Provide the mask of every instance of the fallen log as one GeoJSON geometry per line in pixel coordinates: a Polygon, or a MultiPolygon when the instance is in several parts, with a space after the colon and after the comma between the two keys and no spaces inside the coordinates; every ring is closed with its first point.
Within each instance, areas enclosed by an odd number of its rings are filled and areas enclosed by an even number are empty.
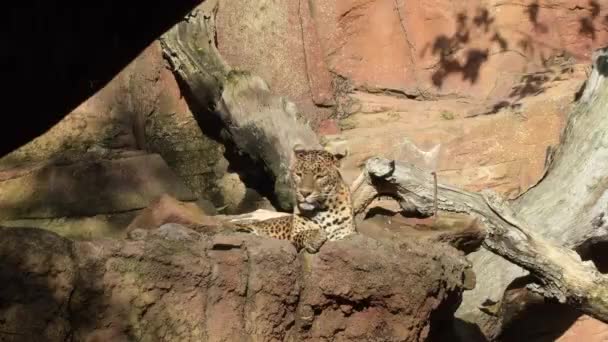
{"type": "MultiPolygon", "coordinates": [[[[604,48],[595,51],[592,60],[592,69],[587,80],[578,94],[574,95],[574,101],[558,146],[551,148],[547,160],[545,173],[538,182],[510,203],[518,218],[534,228],[534,233],[555,244],[577,251],[584,260],[594,260],[592,251],[597,249],[597,243],[608,239],[608,225],[604,219],[608,206],[608,183],[606,173],[608,162],[608,118],[605,114],[608,110],[608,87],[606,83],[608,72],[608,50],[604,48]]],[[[462,304],[456,315],[461,319],[478,324],[487,335],[495,335],[502,318],[487,314],[483,309],[489,303],[502,301],[505,290],[519,278],[527,275],[527,270],[504,260],[485,247],[469,256],[478,279],[477,288],[464,294],[462,304]]]]}
{"type": "Polygon", "coordinates": [[[275,182],[274,189],[280,207],[285,210],[292,206],[293,191],[288,178],[288,167],[291,156],[291,148],[296,143],[311,147],[321,147],[318,139],[310,127],[304,122],[298,119],[298,110],[294,104],[285,98],[274,94],[263,79],[249,72],[234,70],[223,60],[215,45],[215,17],[218,1],[205,1],[184,20],[175,26],[160,38],[164,55],[172,66],[176,75],[188,90],[191,107],[200,109],[198,115],[205,116],[213,116],[221,121],[230,136],[228,140],[255,161],[260,161],[275,182]]]}
{"type": "MultiPolygon", "coordinates": [[[[570,305],[597,319],[608,322],[608,276],[600,274],[592,263],[582,261],[576,252],[553,242],[537,233],[537,227],[532,227],[515,215],[510,205],[497,194],[491,191],[476,193],[466,191],[438,183],[437,200],[438,208],[443,211],[469,214],[479,219],[488,231],[483,244],[486,249],[531,272],[540,282],[529,287],[545,296],[570,305]]],[[[390,196],[398,200],[404,210],[409,211],[413,209],[426,216],[431,216],[434,211],[434,183],[430,174],[410,164],[402,163],[382,158],[370,158],[367,163],[364,172],[353,188],[353,200],[355,207],[360,209],[368,205],[377,196],[390,196]]]]}

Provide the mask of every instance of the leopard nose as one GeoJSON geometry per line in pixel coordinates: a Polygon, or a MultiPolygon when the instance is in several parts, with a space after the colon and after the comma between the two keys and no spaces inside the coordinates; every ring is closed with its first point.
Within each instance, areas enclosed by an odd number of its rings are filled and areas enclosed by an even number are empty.
{"type": "Polygon", "coordinates": [[[312,192],[312,190],[308,189],[300,189],[300,194],[304,197],[305,197],[309,196],[312,192]]]}

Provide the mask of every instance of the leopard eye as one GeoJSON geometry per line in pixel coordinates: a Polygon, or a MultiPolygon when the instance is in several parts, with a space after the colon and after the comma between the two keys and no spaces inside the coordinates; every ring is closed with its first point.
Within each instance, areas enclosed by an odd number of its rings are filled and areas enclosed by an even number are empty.
{"type": "Polygon", "coordinates": [[[302,173],[300,172],[295,172],[295,174],[296,176],[301,178],[302,177],[302,173]]]}
{"type": "Polygon", "coordinates": [[[315,174],[315,179],[317,179],[317,180],[321,179],[325,177],[325,175],[321,174],[317,174],[316,176],[315,174]]]}

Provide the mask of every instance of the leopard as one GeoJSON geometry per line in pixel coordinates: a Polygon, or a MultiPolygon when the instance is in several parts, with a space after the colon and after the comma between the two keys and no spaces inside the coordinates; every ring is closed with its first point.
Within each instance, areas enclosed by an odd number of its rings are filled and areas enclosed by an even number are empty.
{"type": "Polygon", "coordinates": [[[322,148],[307,148],[300,144],[295,144],[292,149],[289,173],[295,196],[293,212],[289,215],[282,216],[245,224],[236,224],[238,231],[251,233],[255,235],[290,241],[295,247],[297,251],[305,250],[309,253],[316,253],[326,241],[334,241],[341,240],[356,232],[351,192],[340,171],[341,157],[322,148]]]}

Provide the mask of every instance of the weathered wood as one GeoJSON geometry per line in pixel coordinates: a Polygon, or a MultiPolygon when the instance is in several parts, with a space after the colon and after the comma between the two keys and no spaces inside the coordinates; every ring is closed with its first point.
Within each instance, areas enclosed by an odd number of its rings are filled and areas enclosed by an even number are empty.
{"type": "MultiPolygon", "coordinates": [[[[563,133],[560,145],[555,148],[545,174],[537,184],[514,200],[511,204],[518,217],[533,227],[536,234],[557,244],[584,253],[591,243],[608,238],[608,226],[604,217],[608,207],[608,177],[606,171],[608,167],[608,115],[608,88],[605,81],[608,71],[607,54],[606,49],[598,49],[593,56],[592,71],[579,99],[574,104],[568,116],[568,121],[563,133]]],[[[487,302],[498,302],[502,300],[505,289],[518,278],[527,275],[527,271],[483,248],[469,256],[477,276],[479,286],[463,294],[463,301],[457,312],[459,318],[493,329],[495,318],[479,309],[487,302]]]]}
{"type": "MultiPolygon", "coordinates": [[[[475,193],[462,190],[446,185],[438,184],[437,204],[440,210],[444,211],[469,214],[479,219],[485,226],[488,232],[484,244],[485,248],[517,265],[526,269],[538,278],[542,286],[534,288],[547,297],[569,304],[602,321],[608,322],[608,277],[599,273],[592,264],[584,263],[576,252],[553,242],[537,233],[538,227],[531,228],[525,221],[517,218],[509,204],[498,195],[490,191],[475,193]]],[[[364,175],[353,193],[353,200],[356,208],[361,208],[364,203],[370,203],[373,198],[380,195],[389,195],[397,199],[408,209],[412,206],[424,215],[431,216],[434,211],[434,185],[432,177],[426,172],[412,165],[381,158],[373,158],[367,161],[364,175]]]]}
{"type": "Polygon", "coordinates": [[[293,188],[289,179],[289,164],[291,159],[293,146],[299,144],[312,148],[322,148],[316,135],[308,125],[300,122],[296,119],[297,111],[296,105],[284,98],[273,94],[264,80],[250,73],[233,71],[229,73],[216,111],[226,125],[234,142],[240,149],[256,159],[262,160],[266,166],[275,177],[275,192],[284,209],[291,206],[293,188]]]}
{"type": "Polygon", "coordinates": [[[299,143],[309,147],[320,147],[318,139],[310,127],[298,118],[296,105],[285,98],[274,94],[263,79],[246,71],[233,70],[222,58],[215,45],[215,13],[217,9],[218,0],[205,2],[191,13],[186,20],[178,24],[161,37],[163,52],[173,67],[175,73],[189,92],[191,104],[203,112],[198,115],[216,115],[223,123],[237,148],[263,164],[275,181],[274,189],[283,210],[292,207],[293,191],[288,178],[288,168],[293,144],[299,143]]]}

